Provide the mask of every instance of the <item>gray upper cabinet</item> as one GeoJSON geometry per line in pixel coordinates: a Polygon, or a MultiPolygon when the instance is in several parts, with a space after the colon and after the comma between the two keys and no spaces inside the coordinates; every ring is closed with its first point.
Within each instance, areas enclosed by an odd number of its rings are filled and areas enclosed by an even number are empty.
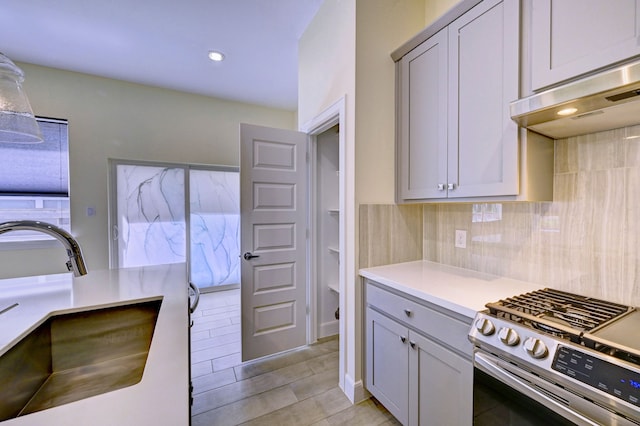
{"type": "Polygon", "coordinates": [[[445,16],[422,32],[428,36],[418,44],[413,38],[391,56],[397,60],[397,103],[396,176],[397,202],[454,201],[483,201],[552,200],[553,149],[552,140],[520,130],[510,117],[509,103],[517,99],[519,94],[520,24],[520,0],[484,0],[463,2],[470,7],[455,17],[445,16]]]}
{"type": "Polygon", "coordinates": [[[531,89],[535,91],[612,64],[640,55],[640,27],[639,14],[640,0],[536,0],[531,2],[531,30],[530,34],[531,52],[531,89]]]}
{"type": "Polygon", "coordinates": [[[447,118],[448,114],[447,103],[448,33],[445,28],[403,57],[400,64],[401,78],[399,116],[402,132],[401,142],[398,147],[398,154],[401,163],[400,186],[403,199],[439,198],[443,196],[443,187],[438,187],[448,181],[447,170],[447,118]]]}
{"type": "Polygon", "coordinates": [[[518,97],[519,43],[519,1],[509,1],[487,0],[476,6],[449,26],[449,77],[448,168],[447,197],[452,198],[518,194],[518,139],[517,126],[510,118],[509,103],[518,97]]]}

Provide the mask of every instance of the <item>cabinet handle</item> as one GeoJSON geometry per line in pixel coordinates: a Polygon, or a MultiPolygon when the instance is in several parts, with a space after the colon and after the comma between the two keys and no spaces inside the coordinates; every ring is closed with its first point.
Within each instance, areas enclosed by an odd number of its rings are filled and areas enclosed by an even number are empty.
{"type": "Polygon", "coordinates": [[[408,318],[409,317],[412,315],[412,310],[408,309],[404,309],[404,312],[408,318]]]}
{"type": "Polygon", "coordinates": [[[448,183],[447,185],[447,189],[450,190],[454,190],[456,188],[456,184],[454,183],[448,183]]]}
{"type": "Polygon", "coordinates": [[[409,342],[412,349],[416,349],[416,342],[411,341],[409,342]]]}
{"type": "Polygon", "coordinates": [[[443,183],[439,183],[437,186],[438,191],[444,191],[445,189],[445,184],[443,183]]]}
{"type": "Polygon", "coordinates": [[[402,343],[406,343],[406,336],[399,336],[399,338],[402,343]]]}

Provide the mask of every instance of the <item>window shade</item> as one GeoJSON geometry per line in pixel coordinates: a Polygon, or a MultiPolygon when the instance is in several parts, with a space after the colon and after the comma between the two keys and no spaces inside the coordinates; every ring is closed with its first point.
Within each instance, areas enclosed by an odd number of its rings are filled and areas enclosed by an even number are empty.
{"type": "Polygon", "coordinates": [[[68,126],[66,121],[37,119],[45,142],[37,144],[0,144],[0,195],[31,195],[68,197],[68,126]]]}

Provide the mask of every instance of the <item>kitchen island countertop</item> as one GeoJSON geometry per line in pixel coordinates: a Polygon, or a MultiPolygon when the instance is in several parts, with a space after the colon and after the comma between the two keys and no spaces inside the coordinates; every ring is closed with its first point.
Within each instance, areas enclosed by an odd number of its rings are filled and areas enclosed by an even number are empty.
{"type": "Polygon", "coordinates": [[[545,286],[482,273],[428,261],[415,261],[361,269],[359,275],[402,292],[442,307],[470,318],[474,317],[477,312],[485,309],[484,304],[539,289],[545,286]]]}
{"type": "Polygon", "coordinates": [[[185,263],[146,267],[93,271],[82,277],[74,277],[69,273],[0,280],[0,310],[18,302],[17,306],[0,315],[0,354],[4,353],[25,335],[51,315],[119,305],[163,297],[144,372],[140,382],[131,386],[2,422],[2,426],[135,425],[174,426],[187,425],[189,420],[188,282],[185,263]]]}

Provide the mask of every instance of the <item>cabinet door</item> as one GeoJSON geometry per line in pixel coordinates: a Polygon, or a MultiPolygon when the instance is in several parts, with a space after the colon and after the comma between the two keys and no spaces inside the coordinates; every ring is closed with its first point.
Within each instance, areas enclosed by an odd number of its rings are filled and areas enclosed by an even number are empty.
{"type": "Polygon", "coordinates": [[[531,68],[532,90],[536,90],[579,75],[640,54],[640,28],[639,15],[640,0],[536,0],[532,2],[531,19],[531,68]]]}
{"type": "Polygon", "coordinates": [[[446,29],[438,33],[406,55],[400,62],[400,92],[398,116],[400,120],[398,154],[398,168],[400,199],[444,198],[447,194],[437,186],[446,184],[447,174],[447,62],[447,33],[446,29]]]}
{"type": "Polygon", "coordinates": [[[519,44],[519,0],[485,0],[449,25],[449,69],[456,72],[449,79],[448,173],[449,177],[448,183],[454,184],[454,190],[448,193],[449,198],[456,197],[518,195],[518,140],[517,125],[510,119],[509,102],[518,98],[519,44]]]}
{"type": "Polygon", "coordinates": [[[410,379],[409,394],[413,396],[410,401],[409,416],[409,425],[472,425],[473,411],[473,367],[472,363],[440,345],[410,330],[409,336],[410,346],[410,379]]]}
{"type": "Polygon", "coordinates": [[[408,343],[408,329],[396,322],[367,307],[366,320],[366,387],[402,424],[407,424],[409,402],[409,389],[408,378],[409,366],[408,343]]]}

